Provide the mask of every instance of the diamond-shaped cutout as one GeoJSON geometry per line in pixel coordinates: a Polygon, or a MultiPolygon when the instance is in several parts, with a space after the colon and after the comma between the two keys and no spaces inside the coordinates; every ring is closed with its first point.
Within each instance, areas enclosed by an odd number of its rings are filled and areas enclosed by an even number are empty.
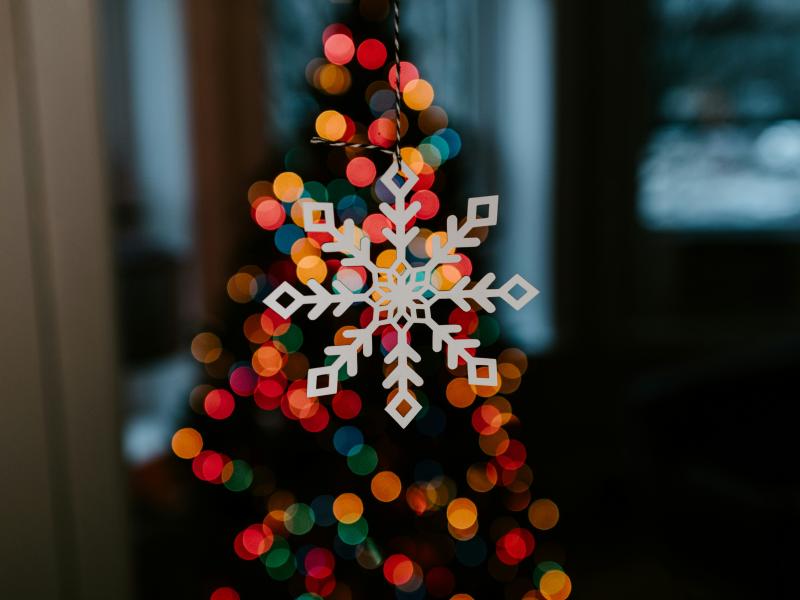
{"type": "Polygon", "coordinates": [[[370,297],[376,307],[387,307],[390,303],[390,299],[391,289],[388,284],[384,283],[377,286],[373,287],[370,297]]]}
{"type": "Polygon", "coordinates": [[[302,205],[303,221],[305,232],[326,232],[335,227],[334,204],[327,202],[307,202],[302,205]],[[315,213],[321,213],[321,221],[315,222],[315,213]]]}
{"type": "Polygon", "coordinates": [[[426,320],[430,315],[430,309],[428,305],[415,302],[405,308],[405,313],[408,319],[412,322],[421,322],[426,320]]]}
{"type": "Polygon", "coordinates": [[[470,198],[468,200],[467,218],[472,228],[489,226],[493,226],[497,224],[498,201],[498,195],[493,196],[489,196],[470,198]]]}
{"type": "Polygon", "coordinates": [[[398,275],[395,270],[390,268],[391,269],[378,269],[376,278],[378,282],[382,284],[384,283],[394,285],[398,282],[398,275]]]}
{"type": "Polygon", "coordinates": [[[496,359],[475,357],[467,362],[467,378],[469,384],[479,386],[496,386],[498,379],[496,359]],[[483,376],[480,373],[481,368],[485,368],[486,372],[483,376]]]}
{"type": "Polygon", "coordinates": [[[377,306],[373,307],[374,315],[374,319],[380,324],[386,324],[390,322],[396,311],[394,307],[390,306],[384,307],[377,306]]]}
{"type": "Polygon", "coordinates": [[[500,288],[500,296],[511,306],[516,310],[520,310],[524,306],[540,292],[520,275],[516,274],[500,288]]]}
{"type": "Polygon", "coordinates": [[[273,310],[280,316],[285,319],[290,317],[302,303],[304,296],[290,284],[284,281],[267,296],[262,302],[273,310]],[[287,304],[283,301],[284,296],[291,298],[291,302],[287,304]]]}
{"type": "Polygon", "coordinates": [[[406,428],[409,423],[415,418],[422,408],[422,405],[406,390],[400,390],[387,405],[385,410],[402,428],[406,428]]]}
{"type": "Polygon", "coordinates": [[[405,285],[409,286],[415,294],[421,294],[426,289],[428,282],[428,276],[424,270],[418,269],[414,269],[406,274],[405,285]]]}
{"type": "Polygon", "coordinates": [[[331,366],[308,369],[307,395],[314,397],[329,395],[336,393],[338,386],[338,369],[331,366]]]}
{"type": "Polygon", "coordinates": [[[410,327],[412,323],[408,316],[405,312],[400,312],[395,315],[394,320],[394,324],[398,329],[402,331],[406,331],[410,327]]]}
{"type": "MultiPolygon", "coordinates": [[[[399,169],[397,161],[393,161],[391,165],[387,170],[379,179],[383,184],[395,198],[399,197],[403,199],[418,181],[418,177],[404,161],[402,161],[399,169]],[[404,181],[401,184],[396,177],[401,169],[404,176],[404,181]]],[[[403,179],[401,175],[399,179],[403,179]]]]}

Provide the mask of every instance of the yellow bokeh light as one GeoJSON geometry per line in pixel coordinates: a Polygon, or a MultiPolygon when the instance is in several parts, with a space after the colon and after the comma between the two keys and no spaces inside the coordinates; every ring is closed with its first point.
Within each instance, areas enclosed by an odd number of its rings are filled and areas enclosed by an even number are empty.
{"type": "Polygon", "coordinates": [[[350,87],[352,82],[352,78],[349,71],[346,67],[329,63],[325,63],[318,67],[314,73],[312,79],[314,86],[330,95],[337,95],[345,93],[350,87]]]}
{"type": "Polygon", "coordinates": [[[337,141],[341,139],[345,133],[347,128],[347,123],[343,115],[337,111],[333,110],[325,110],[317,118],[315,124],[315,128],[318,135],[323,138],[332,141],[337,141]]]}
{"type": "Polygon", "coordinates": [[[450,502],[447,508],[447,519],[451,526],[460,530],[465,530],[470,528],[476,523],[478,515],[477,508],[473,502],[466,498],[457,498],[450,502]]]}
{"type": "Polygon", "coordinates": [[[318,256],[314,255],[310,255],[304,257],[298,262],[296,272],[299,280],[306,284],[312,279],[320,283],[324,282],[327,275],[327,268],[326,263],[318,256]]]}
{"type": "Polygon", "coordinates": [[[427,109],[432,104],[434,97],[434,90],[430,83],[422,79],[416,79],[409,82],[403,90],[403,99],[406,105],[413,110],[420,111],[427,109]]]}
{"type": "Polygon", "coordinates": [[[388,249],[383,251],[377,256],[375,264],[380,268],[387,269],[393,265],[397,258],[397,252],[392,249],[388,249]]]}
{"type": "Polygon", "coordinates": [[[374,497],[381,502],[390,502],[399,497],[402,489],[402,485],[398,476],[394,473],[390,471],[383,471],[376,474],[371,481],[371,490],[374,497]]]}
{"type": "Polygon", "coordinates": [[[563,571],[557,570],[550,570],[541,577],[539,584],[539,592],[548,600],[565,600],[569,597],[572,588],[570,579],[563,571]]]}
{"type": "Polygon", "coordinates": [[[301,177],[295,173],[291,172],[282,172],[277,176],[273,182],[273,190],[276,197],[284,202],[293,202],[302,196],[303,188],[303,181],[301,177]]]}
{"type": "Polygon", "coordinates": [[[255,278],[249,273],[243,272],[239,272],[230,277],[227,284],[227,291],[230,298],[237,303],[248,303],[253,299],[258,291],[258,284],[255,278]]]}
{"type": "Polygon", "coordinates": [[[173,435],[171,444],[173,452],[180,458],[189,459],[196,457],[202,449],[203,445],[203,440],[201,434],[196,430],[192,428],[181,428],[173,435]]]}
{"type": "Polygon", "coordinates": [[[209,332],[203,332],[196,335],[193,339],[191,345],[191,352],[195,359],[200,362],[206,364],[211,363],[218,359],[222,351],[222,347],[220,338],[214,334],[209,332]]]}
{"type": "Polygon", "coordinates": [[[333,514],[338,521],[345,524],[350,524],[354,523],[360,519],[363,513],[363,504],[361,500],[356,494],[350,493],[343,493],[334,500],[333,507],[333,514]]]}
{"type": "Polygon", "coordinates": [[[532,525],[537,529],[545,531],[554,528],[558,522],[560,514],[558,507],[554,502],[548,499],[539,499],[531,504],[528,511],[528,517],[532,525]]]}
{"type": "Polygon", "coordinates": [[[280,371],[284,361],[283,355],[274,346],[264,345],[253,354],[251,364],[256,373],[264,377],[271,377],[280,371]]]}
{"type": "Polygon", "coordinates": [[[290,255],[294,264],[299,264],[302,259],[307,257],[314,256],[318,257],[321,255],[320,246],[315,240],[308,238],[300,238],[293,243],[290,251],[290,255]]]}
{"type": "Polygon", "coordinates": [[[446,396],[449,403],[454,406],[460,408],[465,408],[469,406],[474,402],[476,395],[469,384],[466,378],[454,378],[448,385],[446,389],[446,396]]]}
{"type": "Polygon", "coordinates": [[[474,491],[484,493],[489,491],[494,487],[497,482],[497,473],[495,468],[486,463],[478,463],[471,465],[468,469],[466,478],[468,484],[474,491]]]}
{"type": "Polygon", "coordinates": [[[403,147],[401,150],[401,158],[411,169],[415,174],[420,175],[425,164],[422,153],[414,147],[403,147]]]}

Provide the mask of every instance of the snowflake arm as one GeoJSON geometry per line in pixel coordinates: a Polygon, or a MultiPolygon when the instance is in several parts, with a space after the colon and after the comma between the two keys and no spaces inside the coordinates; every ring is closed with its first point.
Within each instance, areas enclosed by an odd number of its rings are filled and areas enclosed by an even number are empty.
{"type": "Polygon", "coordinates": [[[344,337],[352,339],[351,344],[333,345],[326,347],[324,351],[327,356],[337,356],[332,363],[323,367],[309,369],[307,391],[308,395],[313,396],[329,395],[335,393],[338,387],[338,376],[341,368],[345,366],[350,377],[357,375],[358,361],[358,355],[360,351],[367,357],[372,354],[372,337],[378,326],[378,321],[372,321],[364,328],[360,329],[348,330],[343,333],[344,337]]]}
{"type": "Polygon", "coordinates": [[[457,369],[459,358],[467,364],[468,382],[473,385],[495,385],[497,380],[497,373],[496,360],[473,356],[468,350],[472,348],[477,348],[480,344],[479,340],[472,338],[457,338],[452,335],[461,331],[461,327],[457,325],[445,325],[437,323],[429,318],[427,324],[433,333],[433,350],[439,352],[445,345],[447,352],[447,365],[449,369],[457,369]],[[487,374],[482,376],[478,373],[481,368],[487,368],[487,374]]]}
{"type": "Polygon", "coordinates": [[[475,237],[468,237],[472,230],[479,227],[494,226],[497,222],[497,212],[498,196],[481,197],[469,198],[467,218],[461,227],[458,226],[458,218],[454,215],[450,215],[447,220],[447,229],[445,241],[438,238],[434,239],[431,259],[428,264],[432,269],[443,264],[459,262],[460,258],[454,255],[454,251],[460,248],[477,247],[481,241],[475,237]],[[488,210],[488,215],[484,217],[478,216],[478,210],[485,206],[488,210]]]}
{"type": "Polygon", "coordinates": [[[423,384],[423,380],[410,363],[417,363],[421,362],[421,356],[408,344],[406,335],[403,333],[398,335],[398,341],[394,348],[387,354],[384,360],[386,364],[395,364],[394,368],[386,377],[383,382],[383,388],[389,389],[396,385],[396,392],[387,405],[385,410],[404,428],[408,425],[421,410],[422,406],[411,393],[409,384],[419,387],[423,384]],[[405,413],[401,413],[399,409],[405,404],[407,408],[405,413]]]}
{"type": "Polygon", "coordinates": [[[472,280],[467,276],[463,276],[450,290],[441,290],[434,296],[434,300],[445,299],[450,300],[463,310],[470,310],[469,300],[473,301],[489,313],[495,312],[496,308],[494,298],[502,299],[516,310],[520,309],[537,295],[539,291],[518,274],[515,275],[499,288],[488,287],[495,281],[495,274],[488,273],[471,287],[466,287],[472,280]],[[522,289],[522,294],[516,298],[511,292],[518,287],[522,289]]]}
{"type": "Polygon", "coordinates": [[[388,203],[381,203],[380,209],[394,225],[394,230],[388,227],[383,229],[382,233],[394,246],[398,259],[404,258],[408,245],[416,236],[419,232],[419,228],[415,226],[406,229],[411,219],[415,217],[422,205],[416,200],[406,207],[405,198],[420,178],[403,161],[402,170],[395,160],[379,180],[393,196],[395,201],[393,207],[388,203]]]}
{"type": "Polygon", "coordinates": [[[314,279],[310,279],[306,284],[313,293],[308,295],[304,295],[288,282],[284,281],[263,300],[265,304],[283,318],[290,318],[302,305],[311,305],[308,315],[309,319],[315,320],[331,306],[336,306],[332,312],[333,316],[340,316],[351,306],[356,303],[365,301],[369,296],[369,291],[361,293],[355,293],[339,281],[334,281],[332,287],[339,293],[332,293],[314,279]],[[281,300],[287,295],[291,300],[287,305],[281,300]]]}
{"type": "Polygon", "coordinates": [[[376,267],[372,261],[370,251],[371,246],[369,238],[358,232],[352,219],[346,219],[341,228],[336,228],[334,218],[334,204],[327,202],[320,202],[311,201],[303,203],[303,220],[304,228],[307,233],[321,233],[328,234],[333,240],[323,244],[321,250],[327,253],[340,253],[345,255],[341,262],[345,266],[360,266],[374,273],[376,267]],[[320,213],[321,218],[315,217],[316,213],[320,213]]]}
{"type": "MultiPolygon", "coordinates": [[[[499,197],[495,195],[469,198],[467,216],[462,226],[458,226],[457,219],[454,215],[448,216],[446,240],[435,238],[432,245],[432,257],[425,267],[430,271],[443,264],[450,264],[459,262],[461,258],[453,253],[457,249],[477,246],[481,242],[477,237],[468,237],[472,230],[481,227],[491,227],[497,224],[498,205],[499,197]],[[479,212],[482,208],[486,208],[487,215],[480,217],[479,212]]],[[[517,310],[521,308],[538,294],[538,290],[517,274],[498,289],[489,287],[496,279],[494,273],[488,273],[471,287],[467,287],[471,280],[468,276],[463,276],[448,290],[437,290],[433,300],[448,299],[452,301],[460,308],[465,311],[471,308],[468,301],[472,300],[489,313],[494,312],[496,308],[493,298],[500,298],[517,310]],[[511,291],[517,287],[522,288],[522,294],[518,297],[512,296],[511,291]]]]}

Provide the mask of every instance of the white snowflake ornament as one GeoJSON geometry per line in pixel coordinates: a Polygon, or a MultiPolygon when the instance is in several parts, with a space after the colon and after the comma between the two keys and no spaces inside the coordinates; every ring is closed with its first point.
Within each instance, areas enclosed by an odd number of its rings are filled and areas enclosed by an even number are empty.
{"type": "Polygon", "coordinates": [[[518,311],[538,294],[538,290],[518,274],[499,288],[490,287],[496,276],[490,272],[469,288],[470,276],[462,276],[447,290],[437,288],[432,277],[438,266],[460,262],[456,249],[478,246],[481,240],[468,236],[474,228],[497,225],[498,196],[469,198],[466,221],[459,227],[456,216],[448,216],[446,235],[432,236],[429,260],[423,266],[413,267],[406,261],[406,248],[419,232],[418,226],[406,227],[422,206],[416,201],[406,206],[405,198],[419,179],[406,164],[402,163],[402,176],[397,163],[393,163],[379,179],[394,197],[394,204],[380,203],[380,209],[395,227],[381,231],[396,251],[396,260],[387,268],[378,266],[371,258],[371,245],[368,236],[359,236],[352,219],[347,219],[339,229],[335,224],[333,203],[308,201],[302,206],[305,232],[328,234],[333,240],[322,245],[322,252],[343,254],[342,266],[364,268],[371,280],[365,291],[355,292],[338,280],[333,280],[331,292],[313,278],[308,281],[309,295],[304,295],[287,282],[283,282],[263,300],[266,305],[284,318],[288,318],[304,305],[311,305],[307,316],[313,321],[331,306],[335,316],[340,316],[353,304],[364,302],[373,308],[372,319],[365,327],[345,330],[343,334],[351,343],[325,347],[325,355],[336,357],[330,365],[309,369],[307,391],[309,396],[331,395],[337,391],[339,370],[344,366],[351,377],[357,375],[359,351],[369,357],[373,349],[373,335],[381,326],[391,326],[397,333],[397,343],[384,359],[384,363],[396,365],[383,381],[383,388],[397,390],[385,410],[405,429],[422,408],[411,392],[410,385],[420,387],[424,382],[412,364],[420,362],[421,356],[408,342],[406,333],[415,325],[425,325],[432,331],[432,349],[438,353],[446,346],[447,367],[455,369],[460,359],[466,363],[468,383],[486,387],[498,383],[496,359],[475,357],[468,351],[481,343],[476,339],[454,337],[462,331],[459,325],[438,323],[432,318],[431,307],[440,300],[449,300],[465,311],[470,310],[470,299],[488,312],[495,312],[495,299],[502,299],[518,311]]]}

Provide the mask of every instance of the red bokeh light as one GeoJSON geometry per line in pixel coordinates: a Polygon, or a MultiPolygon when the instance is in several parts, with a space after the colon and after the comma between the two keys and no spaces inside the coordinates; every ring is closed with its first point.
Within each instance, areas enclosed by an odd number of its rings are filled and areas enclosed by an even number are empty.
{"type": "Polygon", "coordinates": [[[387,56],[387,52],[383,43],[376,39],[370,38],[359,44],[357,51],[357,59],[360,65],[365,68],[371,70],[379,69],[385,63],[387,56]]]}

